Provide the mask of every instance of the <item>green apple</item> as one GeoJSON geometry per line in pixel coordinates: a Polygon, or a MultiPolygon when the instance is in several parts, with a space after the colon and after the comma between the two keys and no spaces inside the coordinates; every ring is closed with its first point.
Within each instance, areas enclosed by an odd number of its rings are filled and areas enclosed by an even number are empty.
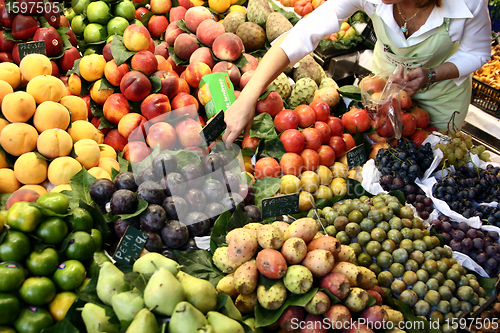
{"type": "Polygon", "coordinates": [[[70,23],[72,20],[76,15],[76,14],[73,9],[73,8],[69,7],[71,8],[68,8],[64,10],[64,14],[70,23]]]}
{"type": "Polygon", "coordinates": [[[108,34],[111,35],[117,34],[122,36],[124,31],[129,25],[128,21],[125,18],[121,17],[115,17],[108,22],[107,27],[108,34]]]}
{"type": "Polygon", "coordinates": [[[76,14],[80,14],[84,12],[89,4],[90,4],[91,0],[71,0],[71,6],[76,14]]]}
{"type": "Polygon", "coordinates": [[[81,36],[83,34],[88,22],[85,18],[84,15],[76,15],[71,21],[71,28],[76,35],[81,36]]]}
{"type": "Polygon", "coordinates": [[[87,19],[92,23],[97,23],[103,25],[107,24],[108,21],[113,17],[110,12],[110,7],[106,2],[102,1],[96,1],[90,3],[87,8],[87,19]]]}
{"type": "Polygon", "coordinates": [[[85,26],[84,35],[84,39],[86,43],[93,43],[102,41],[106,40],[107,36],[107,32],[105,27],[103,25],[95,23],[89,23],[86,28],[85,26]]]}
{"type": "Polygon", "coordinates": [[[133,24],[141,26],[145,26],[144,25],[140,20],[134,19],[130,24],[132,25],[133,24]]]}
{"type": "Polygon", "coordinates": [[[116,4],[113,8],[113,12],[114,16],[124,17],[127,21],[132,21],[135,17],[135,7],[132,1],[125,0],[116,4]]]}

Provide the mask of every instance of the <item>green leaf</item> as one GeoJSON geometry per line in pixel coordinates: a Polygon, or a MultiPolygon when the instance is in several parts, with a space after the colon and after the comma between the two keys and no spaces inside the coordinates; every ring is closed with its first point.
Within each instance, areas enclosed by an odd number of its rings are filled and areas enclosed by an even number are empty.
{"type": "Polygon", "coordinates": [[[177,21],[176,21],[178,28],[179,28],[185,32],[187,33],[191,33],[191,32],[187,27],[184,20],[182,19],[177,21]]]}
{"type": "Polygon", "coordinates": [[[105,76],[104,75],[101,79],[101,83],[99,89],[99,91],[105,89],[110,89],[115,91],[116,90],[120,88],[118,87],[113,85],[107,80],[105,76]]]}
{"type": "Polygon", "coordinates": [[[373,296],[369,295],[369,300],[367,304],[366,308],[368,308],[376,304],[376,300],[373,296]]]}
{"type": "Polygon", "coordinates": [[[224,274],[218,269],[214,266],[212,259],[212,255],[210,251],[201,250],[197,250],[185,251],[174,250],[178,263],[184,266],[182,269],[182,271],[195,277],[206,280],[210,282],[215,286],[217,285],[218,281],[224,277],[224,274]]]}
{"type": "Polygon", "coordinates": [[[2,231],[1,233],[0,231],[0,243],[1,245],[4,239],[7,234],[8,230],[9,229],[4,227],[2,231]]]}
{"type": "Polygon", "coordinates": [[[225,243],[225,239],[227,232],[227,226],[229,221],[231,217],[231,213],[228,209],[218,217],[215,222],[212,231],[210,238],[210,248],[212,253],[214,253],[216,249],[220,246],[225,243]]]}
{"type": "Polygon", "coordinates": [[[217,296],[217,305],[216,310],[220,312],[220,310],[224,308],[229,297],[228,295],[222,292],[219,292],[217,296]]]}
{"type": "Polygon", "coordinates": [[[258,144],[256,152],[256,156],[257,160],[261,158],[266,156],[274,158],[280,162],[282,156],[286,153],[284,146],[281,140],[278,137],[270,139],[261,139],[258,144]]]}
{"type": "Polygon", "coordinates": [[[274,11],[277,12],[278,12],[285,16],[292,24],[293,25],[295,25],[300,19],[295,13],[291,11],[287,11],[280,7],[272,1],[269,1],[269,3],[274,11]]]}
{"type": "Polygon", "coordinates": [[[42,215],[49,217],[53,217],[54,216],[63,218],[67,216],[71,215],[71,213],[61,214],[55,212],[50,209],[46,208],[41,206],[35,202],[30,202],[28,205],[35,207],[42,213],[42,215]]]}
{"type": "Polygon", "coordinates": [[[176,157],[177,163],[177,168],[178,172],[186,165],[191,164],[195,164],[199,165],[201,163],[201,159],[198,155],[191,151],[185,150],[181,150],[177,151],[171,153],[176,157]]]}
{"type": "Polygon", "coordinates": [[[69,320],[65,319],[63,319],[50,328],[42,329],[41,333],[78,333],[80,332],[69,320]]]}
{"type": "Polygon", "coordinates": [[[161,80],[158,76],[153,74],[153,75],[150,76],[149,79],[151,82],[152,87],[151,90],[151,94],[159,92],[162,86],[161,80]]]}
{"type": "Polygon", "coordinates": [[[97,295],[96,289],[98,278],[100,271],[101,270],[97,270],[96,274],[92,276],[92,277],[88,283],[78,294],[79,298],[86,302],[91,303],[97,304],[98,305],[102,305],[101,301],[97,295]]]}
{"type": "Polygon", "coordinates": [[[248,61],[244,55],[242,54],[238,59],[232,62],[235,65],[239,68],[243,67],[244,65],[248,64],[248,61]]]}
{"type": "Polygon", "coordinates": [[[153,274],[144,274],[137,272],[128,272],[130,273],[126,273],[123,277],[124,281],[128,283],[139,290],[142,293],[144,293],[145,288],[148,282],[152,275],[153,274]]]}
{"type": "Polygon", "coordinates": [[[116,176],[121,172],[117,170],[113,167],[111,167],[111,174],[112,172],[111,177],[113,182],[114,181],[116,177],[116,176]]]}
{"type": "Polygon", "coordinates": [[[255,150],[251,148],[247,147],[243,149],[242,148],[241,152],[243,156],[254,156],[256,151],[257,150],[255,150]]]}
{"type": "Polygon", "coordinates": [[[264,177],[264,178],[257,180],[253,186],[255,191],[255,204],[260,207],[262,203],[262,199],[271,197],[279,191],[281,184],[281,180],[278,178],[268,177],[264,177]]]}
{"type": "Polygon", "coordinates": [[[189,65],[189,61],[180,58],[176,55],[173,47],[167,47],[168,51],[170,56],[177,66],[180,66],[185,67],[189,65]]]}
{"type": "Polygon", "coordinates": [[[263,139],[270,139],[277,138],[277,135],[272,117],[267,113],[261,113],[255,117],[253,123],[252,127],[250,131],[250,137],[255,137],[263,139]]]}
{"type": "Polygon", "coordinates": [[[259,274],[259,283],[258,281],[259,286],[263,286],[266,291],[268,290],[277,283],[277,280],[275,279],[271,279],[267,277],[262,274],[259,274]]]}
{"type": "Polygon", "coordinates": [[[348,111],[348,107],[347,107],[343,98],[340,98],[339,102],[336,108],[333,109],[333,115],[339,117],[341,116],[348,111]]]}
{"type": "Polygon", "coordinates": [[[91,215],[93,219],[93,227],[101,232],[103,239],[105,242],[108,234],[108,226],[103,214],[102,213],[96,204],[89,205],[84,202],[81,199],[78,206],[88,211],[91,215]]]}
{"type": "Polygon", "coordinates": [[[70,69],[66,75],[69,76],[74,73],[78,75],[81,79],[81,75],[79,69],[79,64],[81,60],[81,58],[79,58],[74,61],[72,69],[70,69]]]}
{"type": "Polygon", "coordinates": [[[152,17],[154,13],[150,11],[148,11],[141,17],[140,21],[147,29],[149,21],[151,17],[152,17]]]}
{"type": "Polygon", "coordinates": [[[119,162],[120,168],[119,172],[124,172],[129,171],[130,167],[130,162],[126,160],[122,157],[121,156],[117,156],[117,161],[119,162]]]}
{"type": "Polygon", "coordinates": [[[6,208],[6,203],[8,199],[11,195],[11,193],[3,193],[5,194],[0,194],[0,208],[1,210],[5,210],[6,208]]]}
{"type": "MultiPolygon", "coordinates": [[[[103,111],[103,107],[95,102],[91,99],[90,100],[90,105],[91,113],[96,117],[102,117],[104,116],[103,111]]],[[[101,86],[102,88],[102,85],[101,86]]]]}
{"type": "Polygon", "coordinates": [[[406,201],[405,196],[403,192],[399,190],[394,190],[388,193],[391,195],[397,197],[399,202],[403,205],[405,205],[406,201]]]}
{"type": "Polygon", "coordinates": [[[72,191],[77,195],[75,196],[90,206],[94,203],[89,193],[89,189],[92,183],[97,179],[89,173],[85,168],[81,170],[70,179],[70,184],[72,191]]]}
{"type": "Polygon", "coordinates": [[[482,277],[476,274],[475,274],[480,285],[484,289],[486,293],[486,297],[485,298],[493,297],[495,294],[496,289],[495,288],[497,281],[498,283],[498,279],[497,277],[487,278],[482,277]]]}
{"type": "Polygon", "coordinates": [[[358,181],[354,179],[348,178],[346,179],[347,187],[347,192],[345,196],[346,199],[353,199],[358,198],[364,195],[368,196],[369,197],[373,197],[373,195],[364,189],[359,181],[358,181]]]}
{"type": "Polygon", "coordinates": [[[117,124],[115,124],[106,119],[104,116],[101,116],[100,119],[100,123],[98,127],[98,129],[111,128],[117,128],[117,124]]]}
{"type": "MultiPolygon", "coordinates": [[[[9,168],[13,169],[15,161],[16,161],[17,157],[10,154],[5,151],[1,145],[0,146],[0,154],[3,154],[5,157],[5,159],[9,167],[9,168]]],[[[1,116],[1,111],[0,114],[1,116]]]]}
{"type": "Polygon", "coordinates": [[[304,307],[314,296],[317,292],[319,288],[314,288],[305,294],[299,295],[295,295],[293,294],[288,297],[283,306],[276,310],[265,310],[258,302],[254,310],[255,318],[255,324],[256,328],[260,327],[264,327],[272,324],[276,322],[285,310],[290,306],[299,306],[304,307]]]}
{"type": "Polygon", "coordinates": [[[19,40],[15,39],[11,31],[4,30],[3,35],[4,39],[9,40],[20,43],[24,43],[27,41],[21,40],[19,40]]]}
{"type": "Polygon", "coordinates": [[[331,200],[323,198],[320,198],[315,201],[315,205],[317,209],[322,209],[326,207],[330,207],[334,205],[333,204],[331,200]]]}
{"type": "Polygon", "coordinates": [[[332,294],[328,289],[323,288],[319,289],[319,290],[323,292],[330,298],[331,304],[337,304],[341,302],[339,298],[332,294]]]}
{"type": "Polygon", "coordinates": [[[267,97],[272,91],[276,91],[276,87],[272,84],[270,84],[266,89],[266,90],[258,99],[258,100],[262,100],[266,98],[267,98],[267,97]]]}
{"type": "Polygon", "coordinates": [[[350,99],[358,101],[361,101],[361,92],[360,88],[353,85],[347,85],[339,88],[338,91],[341,95],[350,99]]]}
{"type": "Polygon", "coordinates": [[[111,43],[111,52],[117,66],[119,66],[124,63],[136,53],[137,52],[132,52],[127,49],[123,43],[123,37],[118,35],[115,35],[111,43]]]}
{"type": "Polygon", "coordinates": [[[237,228],[241,228],[247,224],[253,222],[244,212],[241,206],[242,205],[237,205],[235,211],[229,220],[226,227],[226,231],[228,232],[232,230],[237,228]]]}
{"type": "Polygon", "coordinates": [[[67,190],[63,190],[61,193],[65,194],[68,197],[69,201],[69,208],[71,209],[77,207],[79,207],[79,199],[76,194],[72,191],[67,190]]]}

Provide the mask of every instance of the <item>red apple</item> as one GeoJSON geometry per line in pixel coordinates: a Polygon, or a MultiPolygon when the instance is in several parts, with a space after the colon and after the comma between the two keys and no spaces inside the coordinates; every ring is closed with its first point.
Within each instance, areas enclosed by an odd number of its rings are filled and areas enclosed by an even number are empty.
{"type": "Polygon", "coordinates": [[[202,129],[201,124],[197,120],[190,118],[186,118],[180,122],[175,125],[176,132],[179,143],[184,147],[198,146],[203,143],[203,139],[200,134],[200,132],[202,129]]]}
{"type": "Polygon", "coordinates": [[[343,136],[331,136],[330,140],[328,145],[335,151],[335,155],[337,159],[345,155],[347,147],[345,142],[343,138],[343,136]]]}
{"type": "Polygon", "coordinates": [[[12,10],[7,10],[6,3],[2,0],[0,3],[0,26],[8,28],[12,28],[13,21],[16,16],[16,12],[15,14],[12,10]]]}
{"type": "Polygon", "coordinates": [[[411,113],[407,112],[403,112],[402,115],[402,135],[405,136],[411,136],[415,131],[417,127],[417,124],[415,116],[411,113]]]}
{"type": "Polygon", "coordinates": [[[39,26],[39,22],[33,17],[19,14],[13,19],[12,30],[13,38],[23,40],[27,40],[33,37],[35,33],[39,26]]]}
{"type": "Polygon", "coordinates": [[[342,116],[342,120],[344,127],[349,133],[354,134],[358,132],[362,133],[370,129],[371,125],[368,113],[365,109],[361,109],[353,108],[342,116]]]}
{"type": "Polygon", "coordinates": [[[52,57],[60,54],[63,49],[63,45],[62,38],[54,27],[51,26],[49,27],[38,28],[35,33],[33,37],[33,41],[44,41],[46,49],[47,56],[52,57]]]}
{"type": "Polygon", "coordinates": [[[343,134],[344,130],[344,125],[341,119],[337,117],[333,116],[329,116],[327,123],[330,128],[331,132],[331,136],[340,136],[343,134]]]}
{"type": "Polygon", "coordinates": [[[77,45],[77,40],[76,36],[72,30],[71,31],[71,27],[70,29],[69,27],[66,33],[66,35],[68,35],[69,36],[69,40],[72,45],[76,47],[77,45]]]}
{"type": "Polygon", "coordinates": [[[0,51],[12,52],[14,46],[14,42],[5,38],[3,34],[4,32],[4,30],[0,30],[0,51]]]}
{"type": "Polygon", "coordinates": [[[70,70],[71,70],[73,66],[75,61],[81,57],[80,53],[76,47],[71,47],[71,48],[64,51],[64,55],[60,58],[57,61],[57,63],[61,73],[66,73],[70,70]]]}
{"type": "Polygon", "coordinates": [[[416,107],[411,110],[411,112],[414,116],[416,120],[416,127],[420,129],[423,129],[427,127],[429,123],[429,116],[427,112],[423,109],[419,107],[416,107]]]}

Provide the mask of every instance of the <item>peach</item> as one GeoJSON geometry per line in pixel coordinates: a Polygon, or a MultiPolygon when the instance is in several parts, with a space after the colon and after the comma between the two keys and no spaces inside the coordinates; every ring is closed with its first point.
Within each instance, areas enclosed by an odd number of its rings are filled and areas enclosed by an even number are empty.
{"type": "Polygon", "coordinates": [[[185,69],[186,68],[182,66],[178,66],[172,58],[172,57],[169,56],[167,59],[167,63],[168,61],[172,66],[172,68],[177,75],[178,75],[184,71],[185,69]]]}
{"type": "MultiPolygon", "coordinates": [[[[0,80],[0,106],[6,95],[13,93],[13,88],[6,81],[0,80]]],[[[1,125],[0,127],[0,132],[1,130],[1,125]]]]}
{"type": "Polygon", "coordinates": [[[96,103],[100,105],[103,105],[109,96],[110,96],[114,93],[114,89],[101,89],[101,86],[102,80],[98,80],[96,81],[95,81],[90,90],[90,95],[92,100],[96,103]]]}
{"type": "MultiPolygon", "coordinates": [[[[100,167],[96,166],[89,169],[88,168],[88,173],[97,179],[107,179],[112,180],[111,175],[104,169],[100,167]]],[[[111,170],[111,166],[108,165],[109,169],[110,170],[111,170]]]]}
{"type": "Polygon", "coordinates": [[[21,75],[19,67],[15,64],[8,62],[2,62],[4,63],[0,63],[0,80],[1,80],[5,81],[11,85],[13,89],[17,88],[20,85],[21,81],[21,75]]]}
{"type": "Polygon", "coordinates": [[[69,76],[68,81],[68,88],[71,94],[74,95],[79,96],[81,92],[81,78],[75,73],[73,73],[69,76]]]}
{"type": "Polygon", "coordinates": [[[42,54],[27,54],[21,61],[19,66],[22,76],[28,81],[37,76],[42,75],[50,75],[52,72],[52,65],[50,59],[46,56],[42,54]]]}
{"type": "Polygon", "coordinates": [[[148,30],[143,26],[141,26],[134,24],[128,26],[125,30],[123,34],[123,42],[126,48],[131,51],[138,51],[145,50],[149,49],[151,36],[148,30]]]}
{"type": "Polygon", "coordinates": [[[241,55],[244,50],[243,43],[240,38],[236,35],[232,33],[225,33],[218,36],[214,41],[212,45],[212,49],[215,55],[218,59],[230,61],[234,61],[238,59],[241,55]]]}
{"type": "Polygon", "coordinates": [[[250,70],[250,71],[245,72],[241,77],[239,84],[240,89],[242,89],[243,90],[247,83],[248,83],[252,76],[255,71],[254,70],[250,70]]]}
{"type": "Polygon", "coordinates": [[[206,64],[202,62],[196,62],[189,64],[186,70],[186,82],[192,87],[196,88],[198,87],[202,77],[206,75],[211,74],[211,70],[209,66],[206,64]]]}
{"type": "Polygon", "coordinates": [[[189,0],[179,0],[178,3],[179,1],[179,6],[185,8],[186,10],[194,6],[193,2],[189,0]]]}
{"type": "Polygon", "coordinates": [[[157,69],[155,70],[159,71],[161,70],[170,72],[173,71],[171,64],[168,62],[167,62],[166,58],[161,55],[155,55],[155,57],[158,63],[157,69]]]}
{"type": "Polygon", "coordinates": [[[37,130],[32,126],[28,124],[24,123],[12,123],[5,126],[0,133],[0,146],[8,153],[15,156],[19,156],[27,152],[33,151],[36,147],[38,136],[37,130]]]}
{"type": "Polygon", "coordinates": [[[216,63],[216,62],[212,55],[209,48],[207,47],[203,47],[196,49],[191,55],[189,61],[189,63],[201,62],[206,64],[212,69],[216,63]]]}
{"type": "Polygon", "coordinates": [[[106,101],[103,106],[103,113],[105,118],[112,123],[118,124],[121,118],[125,115],[129,113],[131,108],[125,96],[119,93],[115,93],[109,97],[106,101]]]}
{"type": "Polygon", "coordinates": [[[208,8],[200,6],[196,7],[194,7],[187,9],[184,18],[186,26],[190,31],[194,33],[196,32],[198,27],[203,21],[208,19],[212,19],[212,15],[208,8]]]}
{"type": "Polygon", "coordinates": [[[259,62],[258,61],[255,57],[249,54],[245,53],[243,53],[243,54],[248,62],[248,63],[241,67],[240,69],[242,73],[245,73],[249,71],[254,70],[257,68],[259,62]]]}
{"type": "Polygon", "coordinates": [[[175,129],[179,143],[184,147],[195,147],[200,145],[203,143],[203,139],[200,134],[202,128],[200,122],[192,118],[188,118],[183,120],[175,125],[175,129]]]}
{"type": "Polygon", "coordinates": [[[113,58],[113,60],[107,62],[104,68],[104,74],[106,78],[111,84],[115,86],[119,86],[122,79],[125,74],[130,71],[129,67],[127,63],[124,63],[119,66],[117,66],[116,62],[113,58]]]}
{"type": "Polygon", "coordinates": [[[141,112],[144,117],[149,121],[157,122],[160,121],[165,121],[169,118],[171,109],[169,98],[163,94],[159,93],[157,94],[153,94],[147,97],[142,101],[141,106],[141,112]]]}
{"type": "Polygon", "coordinates": [[[164,57],[165,59],[168,58],[169,55],[167,47],[168,47],[168,44],[165,42],[163,42],[161,43],[155,47],[155,51],[154,52],[155,55],[160,55],[164,57]]]}
{"type": "Polygon", "coordinates": [[[163,15],[153,15],[150,19],[148,23],[148,29],[150,33],[152,38],[159,39],[164,32],[165,32],[169,24],[168,19],[163,15]]]}
{"type": "Polygon", "coordinates": [[[114,59],[114,58],[111,51],[111,42],[109,42],[103,47],[103,51],[102,52],[105,59],[108,62],[114,59]]]}
{"type": "Polygon", "coordinates": [[[178,94],[182,92],[188,94],[190,94],[190,88],[188,84],[185,79],[181,78],[179,78],[179,83],[178,94]]]}
{"type": "Polygon", "coordinates": [[[39,104],[45,101],[49,101],[58,102],[65,94],[67,90],[62,81],[58,78],[54,77],[50,75],[41,75],[36,77],[29,81],[26,87],[26,92],[33,96],[37,104],[39,104]]]}
{"type": "Polygon", "coordinates": [[[160,122],[152,125],[149,130],[146,140],[149,146],[153,149],[159,144],[161,150],[166,149],[174,149],[176,142],[176,133],[174,127],[168,123],[164,122],[160,122]]]}
{"type": "MultiPolygon", "coordinates": [[[[18,91],[5,95],[2,101],[1,108],[2,113],[6,119],[10,122],[26,122],[34,115],[36,108],[36,103],[34,98],[29,94],[22,91],[18,91]]],[[[12,90],[9,84],[8,87],[12,90]]]]}
{"type": "Polygon", "coordinates": [[[84,139],[77,141],[74,145],[74,151],[77,156],[75,159],[87,170],[98,165],[100,158],[100,149],[98,144],[94,140],[88,139],[84,139]]]}
{"type": "MultiPolygon", "coordinates": [[[[166,14],[172,7],[172,1],[170,0],[151,0],[150,3],[150,10],[155,14],[166,14]]],[[[148,26],[149,28],[149,23],[148,26]]]]}
{"type": "Polygon", "coordinates": [[[123,94],[128,100],[136,102],[141,101],[150,94],[151,90],[151,83],[147,77],[143,73],[136,71],[130,71],[124,75],[120,83],[120,89],[123,94]]]}
{"type": "Polygon", "coordinates": [[[158,66],[158,62],[154,54],[146,50],[143,50],[138,52],[132,56],[131,63],[131,68],[134,70],[140,71],[147,76],[151,75],[156,71],[158,66]]]}
{"type": "Polygon", "coordinates": [[[217,37],[225,32],[224,26],[222,24],[210,19],[207,19],[200,23],[196,31],[196,35],[199,41],[203,44],[208,46],[212,46],[213,42],[217,37]]]}
{"type": "Polygon", "coordinates": [[[106,61],[102,55],[94,54],[84,56],[80,61],[79,68],[81,77],[87,81],[91,82],[95,81],[99,79],[103,76],[104,72],[104,68],[106,63],[106,61]]]}
{"type": "Polygon", "coordinates": [[[104,144],[105,144],[111,147],[117,152],[123,151],[125,146],[128,142],[129,141],[120,134],[119,133],[117,129],[111,129],[104,139],[104,144]]]}
{"type": "Polygon", "coordinates": [[[174,114],[175,118],[177,118],[187,113],[189,118],[196,118],[198,115],[199,104],[195,97],[189,94],[183,93],[178,93],[171,101],[172,110],[174,114]]]}
{"type": "MultiPolygon", "coordinates": [[[[33,189],[26,186],[37,186],[35,185],[24,185],[18,189],[13,192],[12,193],[8,198],[5,204],[5,209],[9,211],[10,208],[14,203],[23,201],[26,202],[36,202],[37,200],[41,195],[40,193],[33,189]]],[[[46,171],[45,169],[45,173],[46,175],[46,171]]]]}
{"type": "Polygon", "coordinates": [[[176,39],[181,35],[183,34],[187,34],[186,32],[181,29],[177,27],[169,30],[168,28],[167,31],[165,33],[165,40],[168,46],[174,46],[175,44],[176,39]]]}
{"type": "Polygon", "coordinates": [[[169,17],[171,22],[174,22],[185,18],[185,14],[187,10],[187,9],[182,6],[172,7],[169,13],[169,17]]]}
{"type": "Polygon", "coordinates": [[[57,128],[64,130],[66,130],[70,123],[70,114],[68,109],[64,106],[58,103],[50,101],[46,101],[38,105],[33,117],[33,123],[35,127],[38,131],[40,133],[48,129],[57,128]]]}
{"type": "Polygon", "coordinates": [[[272,90],[264,99],[257,101],[256,108],[257,113],[267,113],[271,115],[271,117],[275,117],[279,112],[283,110],[284,106],[283,101],[280,95],[276,92],[272,90]]]}
{"type": "Polygon", "coordinates": [[[149,41],[149,46],[147,50],[148,51],[152,53],[154,53],[155,48],[156,46],[154,41],[151,37],[149,41]]]}
{"type": "Polygon", "coordinates": [[[78,120],[73,122],[71,127],[67,131],[71,137],[74,142],[78,141],[82,139],[91,139],[97,142],[99,139],[99,132],[93,124],[87,121],[82,120],[78,120]]]}
{"type": "Polygon", "coordinates": [[[123,157],[128,161],[133,162],[131,163],[136,163],[140,162],[146,158],[151,152],[150,148],[144,142],[140,141],[132,141],[127,143],[123,149],[124,153],[123,157]]]}
{"type": "Polygon", "coordinates": [[[138,113],[129,113],[121,118],[118,124],[118,131],[124,138],[129,139],[129,137],[133,131],[137,128],[141,127],[142,129],[144,128],[143,124],[147,122],[147,119],[145,117],[138,113]]]}
{"type": "Polygon", "coordinates": [[[227,73],[233,85],[233,86],[237,86],[239,83],[241,78],[241,74],[239,68],[235,65],[232,63],[225,61],[221,61],[216,64],[213,68],[212,72],[214,73],[223,72],[227,73]]]}
{"type": "Polygon", "coordinates": [[[194,34],[180,34],[175,40],[174,45],[174,49],[175,53],[179,58],[183,59],[188,60],[193,52],[200,47],[194,34]]]}
{"type": "Polygon", "coordinates": [[[40,154],[49,159],[53,159],[57,157],[66,156],[70,154],[73,147],[73,141],[70,135],[66,131],[59,129],[48,129],[40,134],[37,140],[37,149],[40,154]]]}
{"type": "Polygon", "coordinates": [[[87,106],[84,100],[78,96],[68,95],[70,96],[65,96],[61,99],[60,103],[69,109],[71,113],[71,121],[73,122],[79,120],[88,120],[87,106]]]}
{"type": "Polygon", "coordinates": [[[178,92],[179,84],[179,80],[176,74],[166,71],[161,70],[163,71],[158,71],[154,74],[157,76],[161,79],[161,88],[159,92],[160,93],[168,96],[169,99],[173,98],[177,93],[178,92]]]}
{"type": "Polygon", "coordinates": [[[116,159],[107,157],[102,157],[102,153],[99,162],[98,167],[104,169],[109,176],[112,176],[112,169],[116,170],[118,173],[120,170],[120,166],[118,162],[116,159]]]}

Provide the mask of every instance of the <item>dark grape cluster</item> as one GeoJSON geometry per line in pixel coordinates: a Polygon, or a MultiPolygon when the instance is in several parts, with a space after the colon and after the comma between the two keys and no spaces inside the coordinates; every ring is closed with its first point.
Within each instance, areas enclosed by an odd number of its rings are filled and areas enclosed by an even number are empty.
{"type": "Polygon", "coordinates": [[[380,149],[375,159],[378,169],[381,173],[380,183],[383,189],[387,191],[398,190],[402,190],[406,185],[413,184],[417,177],[422,177],[424,173],[431,165],[433,158],[432,146],[428,143],[417,147],[414,142],[402,138],[398,140],[397,147],[392,147],[380,149]]]}
{"type": "Polygon", "coordinates": [[[453,251],[457,251],[465,254],[469,256],[481,266],[482,266],[491,278],[499,274],[500,268],[500,252],[499,233],[492,231],[488,232],[472,228],[465,222],[450,222],[448,217],[442,216],[438,219],[431,221],[431,225],[437,233],[441,233],[443,237],[444,242],[451,247],[453,251]]]}
{"type": "Polygon", "coordinates": [[[416,185],[412,184],[408,184],[403,188],[403,192],[406,198],[406,202],[412,204],[415,208],[420,218],[427,220],[430,214],[434,209],[432,199],[426,196],[424,191],[416,185]]]}
{"type": "Polygon", "coordinates": [[[433,187],[433,196],[444,201],[449,205],[451,209],[461,214],[466,218],[477,216],[481,219],[493,225],[500,225],[500,209],[483,206],[477,206],[477,204],[498,201],[500,194],[500,168],[488,164],[487,169],[481,169],[474,167],[463,166],[456,171],[449,174],[436,182],[433,187]]]}

